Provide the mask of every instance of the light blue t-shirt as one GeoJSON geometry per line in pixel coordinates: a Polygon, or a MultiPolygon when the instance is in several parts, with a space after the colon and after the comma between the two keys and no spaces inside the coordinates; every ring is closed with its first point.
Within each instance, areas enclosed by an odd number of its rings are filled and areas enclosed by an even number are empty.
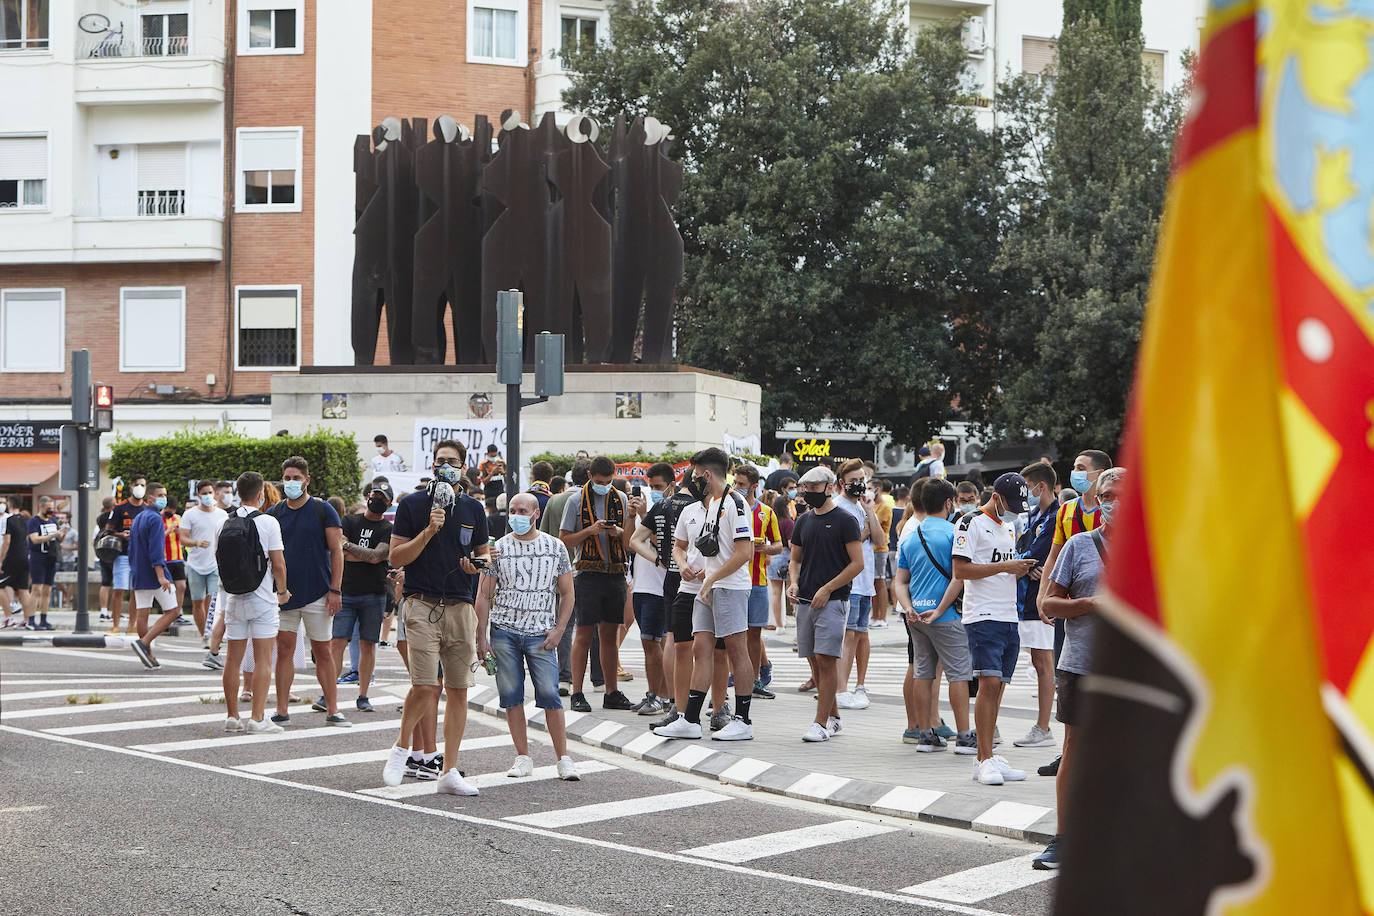
{"type": "MultiPolygon", "coordinates": [[[[950,580],[934,566],[922,545],[922,535],[931,553],[947,573],[952,571],[952,553],[955,529],[953,524],[943,518],[929,517],[920,523],[919,534],[914,530],[904,531],[899,548],[898,568],[908,570],[910,575],[910,594],[913,607],[918,613],[932,610],[938,606],[949,584],[950,580]]],[[[960,618],[952,605],[935,623],[955,622],[960,618]]]]}

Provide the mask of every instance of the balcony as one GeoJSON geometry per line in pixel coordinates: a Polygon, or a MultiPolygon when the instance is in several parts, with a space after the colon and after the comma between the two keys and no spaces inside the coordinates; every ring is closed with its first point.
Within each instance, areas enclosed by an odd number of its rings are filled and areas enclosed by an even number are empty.
{"type": "Polygon", "coordinates": [[[189,196],[183,191],[139,191],[132,209],[112,210],[95,202],[78,203],[73,221],[73,261],[79,263],[122,261],[219,261],[223,253],[223,201],[214,198],[189,196]]]}
{"type": "Polygon", "coordinates": [[[188,34],[188,16],[184,13],[147,13],[136,17],[126,5],[109,13],[90,13],[80,18],[74,49],[76,66],[75,99],[82,105],[169,103],[222,103],[224,95],[224,42],[216,36],[188,34]]]}

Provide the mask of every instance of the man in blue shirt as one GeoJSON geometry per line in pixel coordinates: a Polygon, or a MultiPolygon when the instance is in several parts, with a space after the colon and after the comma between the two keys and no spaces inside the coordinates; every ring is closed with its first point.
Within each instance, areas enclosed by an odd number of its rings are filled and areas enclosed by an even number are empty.
{"type": "Polygon", "coordinates": [[[946,741],[934,732],[939,719],[930,717],[938,663],[943,665],[949,685],[949,696],[957,731],[955,750],[957,754],[976,754],[976,738],[969,725],[969,682],[973,674],[967,634],[953,605],[962,588],[962,582],[952,579],[954,527],[947,518],[954,513],[955,487],[943,478],[934,478],[913,493],[913,500],[918,494],[927,517],[900,540],[895,593],[905,615],[913,646],[913,672],[916,688],[915,706],[918,734],[914,737],[918,752],[932,752],[946,747],[946,741]]]}
{"type": "Polygon", "coordinates": [[[308,495],[309,476],[307,460],[293,455],[282,464],[283,500],[270,507],[267,514],[277,519],[282,532],[289,598],[280,608],[276,668],[277,711],[271,721],[284,726],[289,723],[288,702],[295,671],[294,656],[298,630],[303,627],[313,650],[317,677],[324,695],[314,706],[315,710],[327,712],[326,724],[344,727],[352,725],[337,709],[337,677],[331,648],[333,635],[332,617],[341,609],[341,586],[344,565],[341,522],[335,510],[325,501],[308,495]]]}
{"type": "Polygon", "coordinates": [[[166,528],[161,512],[167,505],[166,489],[161,483],[149,482],[145,493],[152,501],[150,508],[155,511],[143,511],[136,515],[129,530],[128,548],[130,583],[134,598],[134,622],[139,636],[131,644],[131,649],[147,668],[161,667],[151,652],[151,645],[178,617],[180,610],[167,568],[165,544],[166,528]],[[148,616],[154,601],[162,608],[162,615],[153,623],[148,625],[148,616]]]}
{"type": "Polygon", "coordinates": [[[1037,560],[1037,564],[1027,575],[1018,580],[1019,637],[1022,647],[1029,650],[1038,685],[1037,721],[1025,736],[1012,742],[1018,747],[1049,747],[1055,744],[1049,722],[1055,686],[1054,653],[1056,626],[1041,617],[1037,608],[1042,573],[1049,575],[1043,568],[1052,547],[1059,504],[1057,500],[1057,476],[1052,466],[1040,461],[1022,470],[1029,492],[1027,528],[1018,538],[1017,553],[1019,557],[1037,560]]]}
{"type": "MultiPolygon", "coordinates": [[[[436,708],[441,688],[446,694],[444,738],[448,761],[429,746],[415,775],[432,780],[438,770],[438,793],[475,796],[479,789],[466,782],[457,767],[456,755],[466,725],[468,688],[475,685],[477,618],[474,606],[479,571],[472,558],[483,560],[490,554],[485,508],[480,502],[457,491],[450,506],[435,506],[431,487],[404,495],[397,508],[389,557],[392,566],[404,568],[403,600],[400,611],[406,633],[411,688],[404,703],[398,742],[391,750],[382,774],[386,785],[400,785],[405,773],[411,738],[420,722],[436,708]]],[[[436,443],[433,461],[435,477],[456,490],[465,464],[466,448],[451,439],[436,443]]]]}

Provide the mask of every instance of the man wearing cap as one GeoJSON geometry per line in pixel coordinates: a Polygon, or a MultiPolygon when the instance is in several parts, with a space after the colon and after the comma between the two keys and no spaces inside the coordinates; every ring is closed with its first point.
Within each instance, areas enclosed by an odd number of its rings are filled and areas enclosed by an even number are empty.
{"type": "Polygon", "coordinates": [[[977,754],[973,779],[985,785],[1000,785],[1005,781],[1025,780],[1025,772],[1011,767],[1004,757],[992,754],[997,716],[1004,687],[1013,677],[1019,649],[1017,598],[1017,580],[1035,566],[1034,559],[1015,559],[1015,518],[1028,508],[1027,482],[1020,474],[1008,473],[996,478],[990,498],[977,510],[956,522],[952,555],[954,578],[964,580],[963,622],[968,636],[974,677],[978,679],[978,693],[975,705],[977,754]]]}
{"type": "Polygon", "coordinates": [[[344,565],[341,587],[341,608],[332,621],[332,651],[335,661],[335,670],[341,670],[343,651],[350,642],[356,625],[359,638],[357,709],[368,713],[373,710],[368,694],[375,664],[377,645],[386,608],[388,560],[393,524],[385,519],[385,513],[392,503],[394,495],[389,483],[373,481],[366,495],[366,511],[360,515],[348,515],[342,521],[344,565]]]}

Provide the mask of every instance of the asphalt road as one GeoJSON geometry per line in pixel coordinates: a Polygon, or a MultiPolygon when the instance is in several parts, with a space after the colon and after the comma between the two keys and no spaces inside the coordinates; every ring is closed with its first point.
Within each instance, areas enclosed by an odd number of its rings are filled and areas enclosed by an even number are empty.
{"type": "MultiPolygon", "coordinates": [[[[459,763],[471,779],[482,774],[483,793],[474,799],[435,795],[432,782],[383,787],[380,759],[395,738],[396,702],[377,702],[376,713],[349,712],[354,729],[325,729],[320,715],[298,706],[285,736],[225,736],[216,673],[199,667],[198,642],[159,639],[160,670],[147,671],[125,650],[0,649],[0,789],[0,913],[380,913],[727,914],[1040,914],[1049,912],[1054,882],[1028,865],[1037,848],[1012,840],[759,794],[575,743],[570,752],[586,773],[580,783],[503,777],[513,757],[502,719],[472,713],[459,763]]],[[[404,694],[395,652],[382,651],[383,679],[371,696],[404,694]]],[[[554,759],[545,734],[530,732],[536,766],[551,769],[554,759]]],[[[296,692],[305,696],[315,683],[309,673],[298,674],[296,692]]]]}

